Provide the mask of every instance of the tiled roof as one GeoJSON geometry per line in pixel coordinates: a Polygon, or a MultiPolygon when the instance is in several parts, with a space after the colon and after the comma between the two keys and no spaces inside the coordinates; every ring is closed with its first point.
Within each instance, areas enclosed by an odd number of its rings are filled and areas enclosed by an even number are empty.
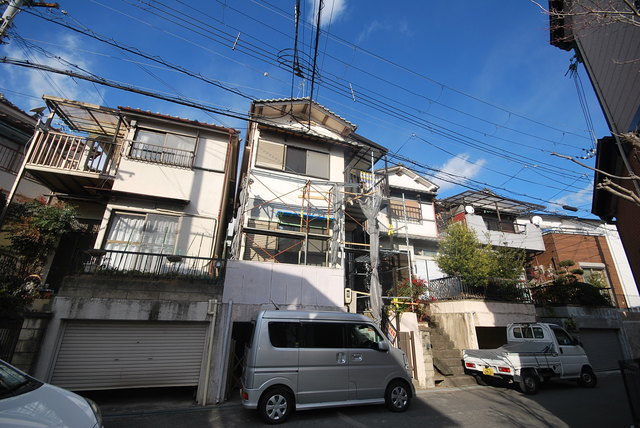
{"type": "Polygon", "coordinates": [[[119,106],[118,109],[124,112],[135,113],[147,116],[174,121],[182,122],[182,123],[201,126],[220,131],[226,132],[230,132],[238,135],[241,131],[231,128],[229,128],[217,125],[179,117],[167,115],[124,106],[119,106]]]}
{"type": "MultiPolygon", "coordinates": [[[[252,104],[262,104],[296,102],[294,103],[307,102],[307,103],[311,100],[307,97],[303,97],[301,98],[291,98],[269,99],[264,99],[254,100],[252,104]]],[[[351,126],[355,128],[358,126],[343,117],[330,110],[326,107],[322,105],[315,101],[311,101],[314,105],[320,108],[326,112],[336,117],[345,122],[351,126]]]]}

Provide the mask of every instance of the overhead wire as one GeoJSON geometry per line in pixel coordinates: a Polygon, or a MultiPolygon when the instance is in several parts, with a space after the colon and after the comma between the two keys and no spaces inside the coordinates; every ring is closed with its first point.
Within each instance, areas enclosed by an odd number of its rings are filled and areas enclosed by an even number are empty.
{"type": "MultiPolygon", "coordinates": [[[[82,74],[66,70],[62,70],[42,64],[36,64],[21,60],[14,59],[6,57],[0,57],[0,62],[24,67],[37,69],[90,81],[118,89],[129,91],[187,106],[202,109],[226,116],[258,123],[265,123],[265,120],[260,120],[229,110],[222,110],[180,99],[175,97],[137,88],[131,85],[127,85],[103,78],[92,73],[82,74]]],[[[479,185],[501,190],[530,199],[561,206],[560,204],[537,197],[513,191],[513,190],[491,185],[483,182],[434,168],[410,158],[396,154],[391,154],[388,156],[405,164],[409,164],[414,166],[417,172],[434,177],[436,179],[450,182],[465,187],[477,190],[482,190],[479,185]],[[468,182],[475,183],[475,186],[468,185],[468,182]]]]}
{"type": "MultiPolygon", "coordinates": [[[[483,104],[533,123],[564,134],[571,134],[578,137],[589,139],[583,135],[562,129],[539,121],[518,113],[452,87],[384,57],[346,40],[334,34],[327,33],[328,36],[341,44],[359,51],[368,56],[399,69],[407,73],[415,76],[448,90],[479,102],[483,104]]],[[[283,11],[277,6],[270,3],[266,0],[259,2],[252,0],[252,2],[270,11],[275,13],[275,11],[264,4],[266,3],[273,8],[279,10],[278,14],[286,19],[292,19],[285,14],[279,13],[283,11]]]]}
{"type": "MultiPolygon", "coordinates": [[[[339,93],[339,92],[338,91],[338,93],[339,93]]],[[[379,109],[379,111],[380,111],[380,110],[379,109]]]]}

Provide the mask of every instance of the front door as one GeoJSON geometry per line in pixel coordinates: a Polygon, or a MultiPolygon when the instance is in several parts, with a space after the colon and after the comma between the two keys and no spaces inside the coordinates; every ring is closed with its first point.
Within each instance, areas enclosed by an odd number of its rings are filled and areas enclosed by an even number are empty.
{"type": "Polygon", "coordinates": [[[310,322],[301,324],[301,345],[299,349],[298,404],[322,403],[346,401],[348,393],[348,373],[347,350],[345,344],[345,324],[337,322],[310,322]]]}

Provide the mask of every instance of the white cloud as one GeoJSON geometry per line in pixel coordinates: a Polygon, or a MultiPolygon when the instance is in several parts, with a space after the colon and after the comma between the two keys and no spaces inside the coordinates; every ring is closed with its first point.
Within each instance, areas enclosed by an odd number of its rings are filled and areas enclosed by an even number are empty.
{"type": "Polygon", "coordinates": [[[570,193],[563,196],[559,198],[553,200],[550,202],[560,205],[567,205],[577,207],[590,203],[592,199],[593,189],[593,183],[589,183],[586,187],[574,193],[570,193]]]}
{"type": "MultiPolygon", "coordinates": [[[[20,92],[26,93],[38,98],[29,100],[29,108],[42,105],[41,97],[45,94],[58,96],[70,99],[97,104],[102,104],[102,96],[105,89],[97,89],[88,83],[81,82],[64,75],[14,66],[6,66],[4,76],[0,78],[0,84],[5,87],[20,88],[20,92]]],[[[59,61],[54,57],[61,57],[70,63],[78,66],[85,70],[91,70],[91,64],[84,58],[87,58],[76,50],[81,46],[80,38],[73,36],[66,36],[55,43],[65,47],[64,51],[60,48],[47,48],[53,56],[47,56],[37,50],[29,49],[27,57],[24,50],[17,47],[13,44],[5,47],[4,51],[7,57],[24,60],[31,62],[65,70],[74,68],[59,61]]]]}
{"type": "Polygon", "coordinates": [[[486,162],[483,158],[473,162],[468,161],[470,157],[466,152],[457,156],[451,158],[440,168],[440,172],[436,174],[433,182],[440,187],[440,191],[447,190],[457,185],[463,184],[478,174],[486,162]],[[453,174],[453,177],[447,174],[453,174]],[[460,177],[464,177],[464,179],[458,178],[460,177]]]}
{"type": "Polygon", "coordinates": [[[375,20],[360,32],[356,38],[356,43],[360,44],[362,42],[370,37],[374,33],[378,31],[389,32],[405,36],[411,36],[412,33],[409,26],[408,22],[403,20],[400,22],[393,23],[389,22],[382,22],[375,20]]]}
{"type": "MultiPolygon", "coordinates": [[[[346,9],[346,0],[324,0],[320,18],[320,26],[325,27],[336,20],[343,15],[346,9]]],[[[319,0],[308,0],[307,2],[309,9],[308,19],[315,24],[317,20],[317,15],[319,0]]]]}

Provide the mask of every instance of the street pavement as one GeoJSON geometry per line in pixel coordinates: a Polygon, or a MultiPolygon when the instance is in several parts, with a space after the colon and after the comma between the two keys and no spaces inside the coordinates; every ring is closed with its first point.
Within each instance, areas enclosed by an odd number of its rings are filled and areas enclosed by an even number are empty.
{"type": "MultiPolygon", "coordinates": [[[[393,426],[405,428],[417,427],[585,427],[628,428],[632,426],[631,415],[621,375],[617,372],[599,374],[598,385],[595,389],[582,388],[571,382],[551,382],[543,385],[537,395],[526,396],[512,388],[501,386],[480,386],[425,390],[419,391],[407,413],[391,413],[383,406],[363,406],[295,412],[283,426],[290,427],[386,427],[393,426]]],[[[119,407],[111,403],[97,401],[103,407],[105,428],[121,428],[234,427],[264,426],[256,412],[243,409],[236,398],[219,406],[186,406],[184,401],[153,406],[148,403],[128,403],[119,407]]]]}

